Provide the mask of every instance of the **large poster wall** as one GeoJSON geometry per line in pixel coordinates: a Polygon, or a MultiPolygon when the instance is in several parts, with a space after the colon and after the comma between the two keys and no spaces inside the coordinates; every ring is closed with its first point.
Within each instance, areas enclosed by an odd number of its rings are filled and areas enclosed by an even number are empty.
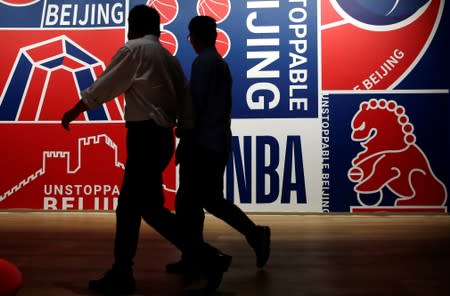
{"type": "MultiPolygon", "coordinates": [[[[232,149],[224,178],[225,196],[248,212],[430,212],[447,213],[450,178],[449,60],[450,10],[445,0],[246,0],[159,0],[145,1],[91,0],[81,1],[59,0],[0,0],[0,38],[3,42],[0,61],[0,131],[2,138],[0,149],[0,210],[18,210],[113,211],[117,203],[125,160],[124,100],[122,95],[100,108],[83,114],[67,133],[60,125],[61,115],[79,99],[79,92],[90,85],[102,72],[118,48],[126,42],[127,18],[129,8],[140,3],[155,7],[161,14],[162,44],[180,60],[188,78],[195,54],[187,39],[189,20],[196,15],[210,15],[216,19],[218,26],[217,49],[228,62],[233,73],[232,149]]],[[[172,209],[177,185],[177,168],[173,161],[165,172],[164,187],[168,207],[172,209]]]]}

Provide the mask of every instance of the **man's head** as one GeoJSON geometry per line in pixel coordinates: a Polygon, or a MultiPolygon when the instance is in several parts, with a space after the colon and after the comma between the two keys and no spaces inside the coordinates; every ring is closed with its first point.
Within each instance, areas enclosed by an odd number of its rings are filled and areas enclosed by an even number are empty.
{"type": "Polygon", "coordinates": [[[142,37],[149,34],[160,36],[160,16],[157,10],[146,5],[138,5],[133,7],[130,11],[128,18],[128,26],[129,24],[128,33],[128,39],[133,39],[142,37]]]}
{"type": "Polygon", "coordinates": [[[214,19],[208,16],[197,16],[192,18],[190,22],[188,27],[189,31],[189,37],[192,45],[197,52],[206,47],[214,46],[216,41],[217,35],[217,30],[216,23],[214,19]]]}

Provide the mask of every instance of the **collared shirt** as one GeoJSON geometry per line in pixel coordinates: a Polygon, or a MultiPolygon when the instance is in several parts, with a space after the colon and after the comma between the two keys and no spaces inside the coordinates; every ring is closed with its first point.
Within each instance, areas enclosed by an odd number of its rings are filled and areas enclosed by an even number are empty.
{"type": "Polygon", "coordinates": [[[159,42],[157,36],[147,35],[141,38],[130,40],[121,48],[117,52],[110,63],[98,79],[88,88],[81,92],[81,98],[89,109],[93,109],[123,93],[125,94],[125,112],[124,116],[126,121],[136,121],[153,120],[159,125],[165,127],[173,127],[177,122],[184,127],[190,127],[192,122],[191,101],[188,89],[188,83],[178,60],[167,51],[159,42]]]}
{"type": "Polygon", "coordinates": [[[221,152],[229,150],[231,145],[231,127],[232,87],[232,78],[227,62],[220,56],[215,47],[210,47],[202,50],[193,62],[191,72],[190,87],[194,103],[195,115],[195,136],[197,143],[208,149],[221,152]]]}

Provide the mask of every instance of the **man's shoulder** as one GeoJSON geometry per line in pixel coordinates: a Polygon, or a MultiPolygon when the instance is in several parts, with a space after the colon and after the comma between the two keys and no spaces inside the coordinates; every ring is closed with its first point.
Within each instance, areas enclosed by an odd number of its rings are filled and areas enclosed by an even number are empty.
{"type": "Polygon", "coordinates": [[[125,43],[125,47],[130,48],[128,49],[133,49],[138,47],[146,45],[148,42],[142,38],[140,38],[136,39],[129,40],[125,43]]]}
{"type": "Polygon", "coordinates": [[[124,46],[132,50],[144,47],[153,47],[158,48],[162,47],[160,43],[156,40],[154,40],[144,37],[141,38],[133,39],[127,41],[124,46]]]}
{"type": "Polygon", "coordinates": [[[195,58],[194,62],[198,65],[218,65],[227,64],[227,63],[219,53],[215,51],[209,50],[201,53],[195,58]]]}

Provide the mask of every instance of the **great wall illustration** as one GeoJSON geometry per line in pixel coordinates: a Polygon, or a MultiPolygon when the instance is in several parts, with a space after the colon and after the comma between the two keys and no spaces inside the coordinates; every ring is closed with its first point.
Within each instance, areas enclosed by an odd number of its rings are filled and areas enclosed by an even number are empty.
{"type": "MultiPolygon", "coordinates": [[[[83,151],[88,147],[98,146],[102,145],[112,151],[113,155],[113,167],[123,170],[125,169],[125,165],[119,161],[119,153],[117,145],[108,135],[104,134],[86,137],[78,139],[76,156],[72,155],[70,151],[42,151],[42,166],[21,181],[4,192],[0,196],[0,202],[1,202],[28,186],[41,177],[50,172],[48,168],[50,164],[56,160],[63,161],[65,164],[65,168],[67,175],[74,175],[78,173],[82,167],[83,155],[83,151]],[[75,165],[71,164],[74,160],[75,165]]],[[[163,190],[170,192],[175,192],[175,190],[163,184],[163,190]]]]}
{"type": "Polygon", "coordinates": [[[4,200],[47,173],[48,163],[55,159],[63,159],[66,163],[66,170],[67,174],[76,174],[80,169],[82,165],[82,155],[83,148],[87,146],[104,144],[112,150],[114,155],[114,166],[123,170],[125,168],[123,163],[119,161],[117,145],[105,134],[99,134],[101,135],[92,136],[78,139],[76,162],[75,166],[71,169],[71,152],[67,151],[43,151],[42,158],[42,167],[37,170],[32,174],[21,181],[5,192],[0,195],[0,203],[4,200]]]}

